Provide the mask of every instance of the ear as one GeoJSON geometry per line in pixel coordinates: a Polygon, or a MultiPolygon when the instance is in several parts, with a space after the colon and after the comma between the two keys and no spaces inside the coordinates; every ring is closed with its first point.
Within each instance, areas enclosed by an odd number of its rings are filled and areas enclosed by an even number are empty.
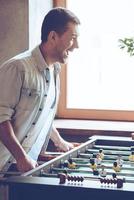
{"type": "Polygon", "coordinates": [[[55,42],[57,39],[58,35],[55,31],[51,31],[48,36],[48,40],[51,41],[55,42]]]}

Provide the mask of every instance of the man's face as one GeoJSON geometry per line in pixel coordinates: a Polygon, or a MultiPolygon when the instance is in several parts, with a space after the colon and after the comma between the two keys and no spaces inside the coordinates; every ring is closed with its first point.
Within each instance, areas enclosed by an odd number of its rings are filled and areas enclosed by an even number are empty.
{"type": "Polygon", "coordinates": [[[67,29],[66,32],[65,31],[62,35],[58,35],[57,33],[57,39],[55,44],[54,53],[53,51],[54,55],[54,56],[56,60],[56,62],[64,63],[62,64],[66,63],[69,55],[69,52],[75,50],[73,49],[78,48],[78,43],[77,39],[79,34],[78,29],[78,25],[77,25],[73,23],[68,23],[67,29]]]}

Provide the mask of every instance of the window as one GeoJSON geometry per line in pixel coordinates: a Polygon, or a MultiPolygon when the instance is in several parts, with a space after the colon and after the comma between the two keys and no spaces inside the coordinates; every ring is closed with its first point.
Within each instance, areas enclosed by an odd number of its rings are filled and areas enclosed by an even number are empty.
{"type": "Polygon", "coordinates": [[[134,120],[134,94],[133,90],[134,82],[134,57],[129,57],[129,55],[120,49],[118,40],[121,38],[134,36],[134,28],[133,24],[134,14],[134,4],[133,0],[100,0],[91,0],[77,1],[77,7],[76,4],[76,0],[66,0],[66,6],[75,13],[81,20],[79,44],[80,48],[71,54],[69,60],[68,65],[62,68],[61,78],[62,82],[61,90],[62,90],[60,103],[58,117],[95,119],[124,120],[134,120]]]}

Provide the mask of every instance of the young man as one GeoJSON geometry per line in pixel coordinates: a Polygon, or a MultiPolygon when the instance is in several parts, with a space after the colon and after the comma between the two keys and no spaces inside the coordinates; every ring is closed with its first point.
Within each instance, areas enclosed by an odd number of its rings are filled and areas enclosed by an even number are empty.
{"type": "Polygon", "coordinates": [[[41,44],[35,48],[32,52],[27,52],[11,59],[3,64],[0,68],[0,142],[0,169],[5,171],[14,160],[15,160],[19,171],[24,172],[31,170],[37,166],[37,158],[43,146],[45,150],[46,148],[50,137],[55,145],[64,151],[68,151],[69,149],[74,148],[72,144],[64,140],[59,134],[53,124],[53,120],[55,116],[58,101],[59,91],[59,79],[60,63],[66,63],[68,58],[69,52],[78,47],[77,37],[79,36],[78,29],[80,22],[78,18],[69,10],[62,8],[53,8],[45,17],[42,25],[41,34],[41,44]]]}

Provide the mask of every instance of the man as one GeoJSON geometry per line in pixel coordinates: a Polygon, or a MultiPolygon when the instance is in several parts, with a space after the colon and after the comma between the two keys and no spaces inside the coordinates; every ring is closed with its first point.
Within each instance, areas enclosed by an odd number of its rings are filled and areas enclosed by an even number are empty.
{"type": "Polygon", "coordinates": [[[62,8],[53,8],[45,17],[42,25],[41,34],[41,44],[35,48],[32,52],[27,52],[11,59],[3,64],[0,69],[0,141],[1,139],[0,148],[0,169],[5,171],[14,160],[19,171],[24,172],[28,171],[38,166],[37,161],[38,156],[43,146],[46,149],[50,136],[56,146],[62,150],[67,151],[73,147],[73,145],[62,138],[52,123],[55,116],[59,93],[59,75],[60,67],[59,63],[66,63],[70,51],[72,51],[78,47],[77,39],[78,35],[78,26],[80,23],[79,19],[69,10],[62,8]]]}

